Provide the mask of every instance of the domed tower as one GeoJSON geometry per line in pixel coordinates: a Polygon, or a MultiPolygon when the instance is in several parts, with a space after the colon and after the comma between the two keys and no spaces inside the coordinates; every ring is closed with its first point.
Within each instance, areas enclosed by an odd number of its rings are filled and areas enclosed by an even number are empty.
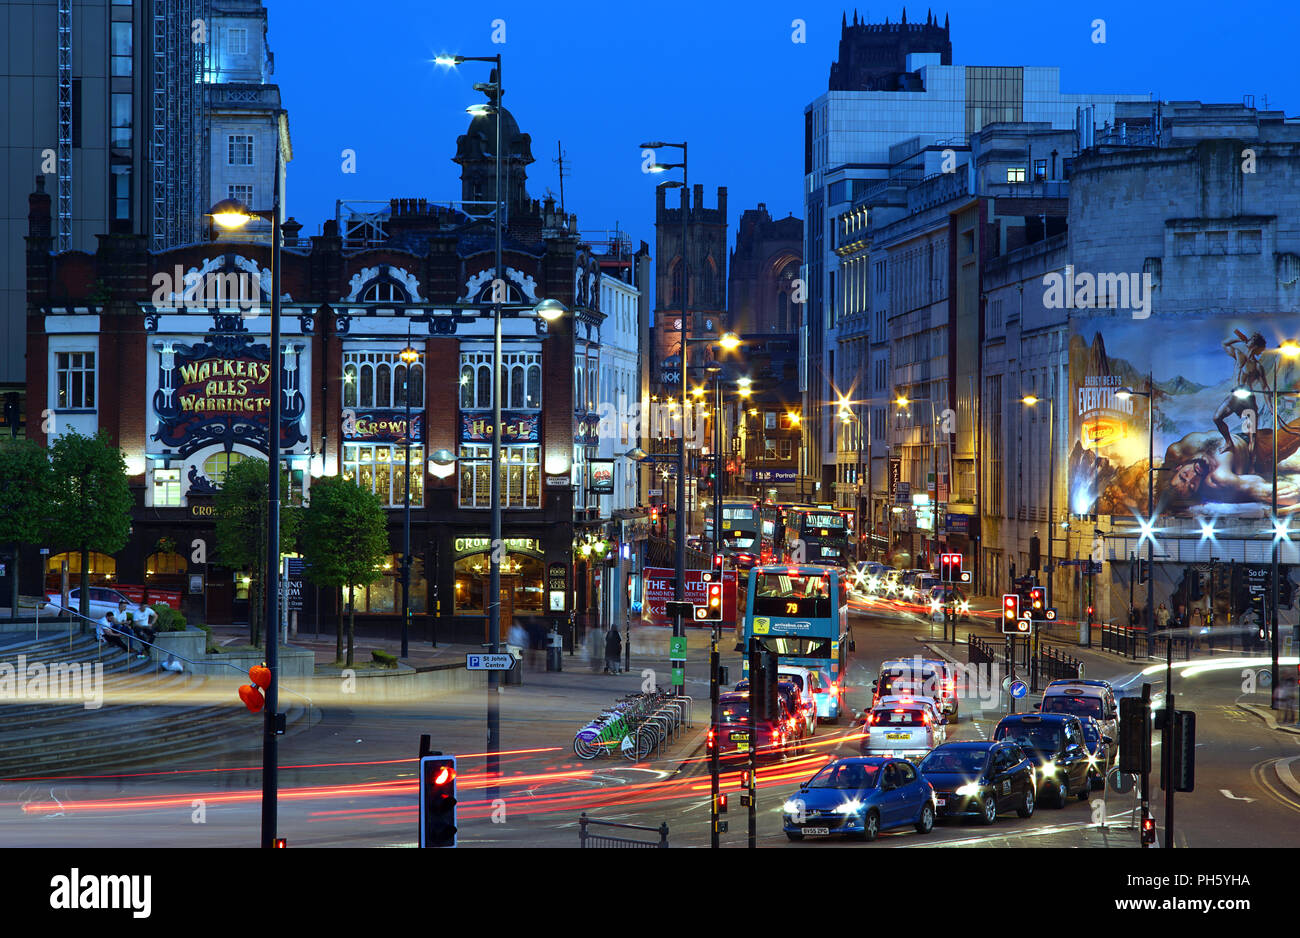
{"type": "MultiPolygon", "coordinates": [[[[490,203],[496,201],[496,153],[497,115],[490,111],[473,117],[467,132],[458,138],[455,160],[462,168],[462,200],[490,203]]],[[[528,197],[525,190],[526,166],[533,162],[530,135],[520,132],[516,120],[507,109],[501,108],[500,129],[503,159],[501,168],[507,215],[516,215],[528,207],[528,197]]],[[[488,89],[484,91],[492,108],[499,107],[500,95],[496,89],[497,73],[493,68],[488,89]]],[[[469,210],[473,214],[490,212],[490,206],[480,206],[469,210]]]]}

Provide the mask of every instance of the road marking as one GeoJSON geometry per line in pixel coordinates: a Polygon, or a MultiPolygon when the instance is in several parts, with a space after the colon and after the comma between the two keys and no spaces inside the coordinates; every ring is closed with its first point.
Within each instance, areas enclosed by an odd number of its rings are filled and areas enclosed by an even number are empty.
{"type": "Polygon", "coordinates": [[[1220,792],[1226,797],[1231,800],[1243,801],[1248,803],[1256,800],[1252,798],[1234,796],[1228,789],[1220,789],[1220,792]]]}

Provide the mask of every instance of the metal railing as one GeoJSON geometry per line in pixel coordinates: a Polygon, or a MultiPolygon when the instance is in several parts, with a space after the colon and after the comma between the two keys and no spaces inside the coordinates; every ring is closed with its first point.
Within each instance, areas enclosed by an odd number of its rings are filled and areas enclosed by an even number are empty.
{"type": "Polygon", "coordinates": [[[1036,677],[1045,684],[1054,680],[1075,679],[1083,678],[1083,664],[1077,659],[1049,646],[1042,646],[1036,660],[1036,677]]]}
{"type": "Polygon", "coordinates": [[[664,821],[658,828],[589,819],[584,811],[579,820],[579,848],[668,848],[669,826],[664,821]],[[648,841],[610,835],[594,834],[588,831],[589,825],[649,832],[658,834],[659,838],[658,842],[648,841]]]}

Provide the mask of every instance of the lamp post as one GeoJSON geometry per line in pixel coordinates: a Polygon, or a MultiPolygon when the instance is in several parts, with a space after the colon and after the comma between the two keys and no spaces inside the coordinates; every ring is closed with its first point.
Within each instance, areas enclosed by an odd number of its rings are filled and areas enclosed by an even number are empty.
{"type": "Polygon", "coordinates": [[[936,484],[935,503],[932,510],[933,526],[933,544],[937,546],[938,538],[938,510],[939,506],[938,489],[937,444],[935,437],[935,426],[936,422],[934,404],[932,399],[911,399],[901,394],[894,400],[900,407],[905,407],[913,403],[925,403],[930,405],[931,416],[930,431],[931,438],[930,447],[931,452],[930,465],[935,476],[936,484]]]}
{"type": "MultiPolygon", "coordinates": [[[[1122,400],[1127,400],[1132,396],[1142,396],[1148,399],[1148,511],[1143,534],[1148,543],[1148,581],[1147,602],[1148,634],[1154,634],[1154,570],[1153,563],[1155,518],[1153,493],[1154,473],[1153,373],[1148,374],[1148,391],[1139,391],[1125,387],[1115,395],[1122,400]]],[[[1162,776],[1166,782],[1165,826],[1167,846],[1173,847],[1170,831],[1173,813],[1174,784],[1170,773],[1172,766],[1172,717],[1174,702],[1172,679],[1172,635],[1166,634],[1167,643],[1165,718],[1161,740],[1162,776]]],[[[1149,795],[1145,785],[1147,775],[1143,774],[1144,784],[1142,794],[1143,812],[1144,818],[1149,810],[1149,795]]]]}
{"type": "MultiPolygon", "coordinates": [[[[1048,489],[1048,552],[1046,582],[1046,606],[1050,609],[1053,605],[1054,551],[1055,522],[1054,507],[1055,473],[1055,456],[1054,433],[1055,426],[1054,407],[1054,398],[1039,398],[1031,394],[1020,399],[1023,404],[1032,407],[1045,399],[1049,409],[1049,466],[1048,489]]],[[[1034,657],[1036,662],[1039,651],[1040,635],[1038,621],[1034,622],[1034,657]]],[[[1039,669],[1036,664],[1031,670],[1031,690],[1037,691],[1039,669]]]]}
{"type": "MultiPolygon", "coordinates": [[[[688,403],[687,399],[688,327],[689,291],[688,262],[689,254],[688,227],[689,203],[687,142],[678,143],[656,141],[641,144],[642,149],[655,149],[668,147],[681,150],[681,163],[652,164],[649,171],[659,173],[675,168],[682,169],[683,178],[680,183],[673,181],[659,184],[664,188],[682,188],[682,204],[681,317],[681,368],[680,372],[682,419],[682,431],[678,438],[676,512],[676,553],[674,591],[674,602],[681,603],[684,599],[686,518],[685,482],[685,425],[688,403]]],[[[680,613],[673,618],[673,637],[684,636],[684,624],[680,613]]],[[[676,692],[681,694],[681,685],[675,685],[676,692]]]]}
{"type": "Polygon", "coordinates": [[[408,319],[408,344],[400,353],[399,358],[405,365],[404,372],[403,391],[405,407],[404,500],[404,543],[402,559],[402,599],[403,619],[401,635],[401,658],[407,658],[409,654],[409,629],[411,616],[409,606],[411,519],[410,489],[411,469],[411,438],[413,434],[410,393],[410,374],[412,366],[419,360],[419,354],[410,344],[410,324],[408,319]]]}
{"type": "MultiPolygon", "coordinates": [[[[457,459],[456,454],[444,447],[430,454],[428,461],[428,473],[438,479],[446,479],[455,472],[457,459]]],[[[434,615],[431,642],[431,647],[437,647],[437,630],[441,617],[441,599],[438,589],[439,574],[435,557],[433,576],[425,578],[433,592],[426,600],[434,603],[434,615]]],[[[452,601],[455,602],[455,585],[453,581],[452,601]]],[[[438,543],[435,539],[434,543],[435,549],[438,543]]]]}
{"type": "Polygon", "coordinates": [[[268,485],[267,566],[264,587],[265,596],[266,664],[271,676],[265,694],[261,844],[262,848],[273,848],[276,842],[278,810],[278,734],[283,731],[278,710],[279,550],[281,375],[283,357],[280,343],[281,329],[280,282],[281,276],[281,234],[280,199],[281,154],[278,140],[275,149],[272,209],[253,211],[237,200],[227,199],[217,203],[209,213],[216,224],[228,229],[239,229],[256,217],[271,220],[271,242],[270,403],[267,426],[268,485]]]}

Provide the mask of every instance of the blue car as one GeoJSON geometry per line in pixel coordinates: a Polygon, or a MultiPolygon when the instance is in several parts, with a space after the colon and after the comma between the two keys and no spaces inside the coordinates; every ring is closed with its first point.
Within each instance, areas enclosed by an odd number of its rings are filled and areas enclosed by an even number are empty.
{"type": "Polygon", "coordinates": [[[785,801],[783,808],[783,828],[790,841],[801,841],[806,836],[842,834],[854,839],[872,841],[882,831],[911,825],[922,835],[932,831],[935,818],[934,787],[918,773],[915,766],[905,760],[885,757],[856,757],[836,760],[827,764],[785,801]]]}

